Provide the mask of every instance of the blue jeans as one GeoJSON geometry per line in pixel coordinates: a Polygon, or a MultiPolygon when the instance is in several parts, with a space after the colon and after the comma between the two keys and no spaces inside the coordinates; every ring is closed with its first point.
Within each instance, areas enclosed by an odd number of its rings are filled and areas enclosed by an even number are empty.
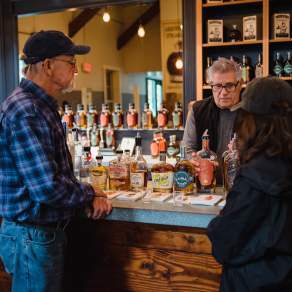
{"type": "Polygon", "coordinates": [[[25,225],[3,220],[0,230],[0,256],[8,273],[12,274],[12,292],[62,292],[62,283],[64,272],[64,260],[66,241],[66,236],[64,231],[51,228],[36,227],[25,225]]]}

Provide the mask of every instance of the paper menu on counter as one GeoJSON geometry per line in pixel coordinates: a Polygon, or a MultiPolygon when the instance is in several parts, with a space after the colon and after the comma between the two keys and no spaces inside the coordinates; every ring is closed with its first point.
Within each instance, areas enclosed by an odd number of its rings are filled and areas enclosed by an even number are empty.
{"type": "Polygon", "coordinates": [[[217,203],[223,199],[223,196],[219,195],[207,194],[203,194],[201,195],[197,195],[199,196],[192,197],[188,199],[188,202],[193,205],[202,205],[213,206],[217,204],[217,203]]]}
{"type": "Polygon", "coordinates": [[[122,191],[118,191],[117,194],[116,198],[117,200],[132,201],[136,201],[142,198],[145,194],[145,192],[132,192],[122,191]]]}
{"type": "Polygon", "coordinates": [[[111,200],[112,199],[113,199],[119,195],[120,193],[116,191],[105,191],[105,193],[107,197],[107,199],[111,200]]]}
{"type": "Polygon", "coordinates": [[[152,193],[148,193],[144,198],[145,200],[157,202],[164,202],[169,199],[172,195],[172,193],[166,193],[154,192],[150,192],[152,193]]]}

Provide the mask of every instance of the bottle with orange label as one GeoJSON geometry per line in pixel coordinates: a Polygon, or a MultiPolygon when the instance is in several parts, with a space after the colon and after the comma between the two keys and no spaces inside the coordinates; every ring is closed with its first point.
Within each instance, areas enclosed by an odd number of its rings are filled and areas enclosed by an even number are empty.
{"type": "Polygon", "coordinates": [[[165,138],[164,138],[162,133],[160,130],[156,130],[153,135],[153,139],[151,143],[150,148],[151,155],[154,159],[155,158],[159,157],[160,152],[162,151],[166,151],[167,147],[167,143],[165,138]]]}
{"type": "Polygon", "coordinates": [[[153,119],[152,112],[149,107],[149,103],[145,102],[144,107],[144,111],[142,113],[142,128],[147,129],[151,129],[153,126],[153,119]]]}
{"type": "Polygon", "coordinates": [[[168,124],[169,115],[169,111],[165,108],[163,104],[162,103],[158,112],[157,121],[158,127],[164,129],[162,128],[166,128],[168,124]]]}
{"type": "Polygon", "coordinates": [[[84,109],[84,105],[82,104],[78,104],[77,107],[77,112],[75,116],[75,122],[78,128],[81,128],[86,129],[87,127],[87,117],[86,113],[84,109]]]}
{"type": "Polygon", "coordinates": [[[72,106],[70,105],[65,105],[65,111],[63,117],[62,116],[62,121],[66,123],[68,129],[72,129],[74,126],[74,113],[72,109],[72,106]]]}
{"type": "Polygon", "coordinates": [[[102,110],[100,114],[100,127],[103,128],[107,128],[109,124],[111,121],[111,111],[110,113],[108,104],[102,104],[102,110]]]}
{"type": "Polygon", "coordinates": [[[138,122],[138,114],[135,108],[135,104],[134,103],[130,103],[129,105],[129,109],[127,113],[127,124],[128,128],[137,128],[138,122]]]}
{"type": "Polygon", "coordinates": [[[217,163],[217,156],[209,147],[209,139],[208,130],[206,129],[202,136],[202,148],[201,150],[197,152],[197,156],[196,158],[198,161],[200,170],[196,178],[196,182],[197,192],[200,193],[214,193],[215,191],[216,185],[216,181],[215,170],[217,163]]]}

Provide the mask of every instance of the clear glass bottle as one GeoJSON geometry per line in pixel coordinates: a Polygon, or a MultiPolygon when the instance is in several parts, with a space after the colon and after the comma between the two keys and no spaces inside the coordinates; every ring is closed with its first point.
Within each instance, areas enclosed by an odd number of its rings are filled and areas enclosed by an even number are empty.
{"type": "Polygon", "coordinates": [[[109,148],[114,148],[115,146],[115,141],[114,128],[113,130],[112,126],[110,122],[106,131],[106,147],[109,148]]]}
{"type": "Polygon", "coordinates": [[[152,129],[153,125],[153,117],[152,112],[149,107],[149,105],[146,101],[144,105],[144,110],[142,114],[142,128],[147,129],[152,129]]]}
{"type": "Polygon", "coordinates": [[[209,147],[209,139],[208,130],[205,130],[205,131],[202,136],[202,148],[201,150],[197,152],[197,159],[199,163],[199,166],[200,170],[197,177],[196,178],[196,182],[197,192],[200,193],[214,193],[215,191],[216,185],[216,181],[215,170],[217,162],[217,156],[209,147]]]}
{"type": "Polygon", "coordinates": [[[186,194],[190,194],[193,192],[194,188],[194,179],[193,166],[191,162],[186,158],[186,147],[181,145],[180,149],[180,153],[181,155],[180,159],[176,164],[174,170],[174,190],[183,192],[186,194]]]}
{"type": "Polygon", "coordinates": [[[98,115],[95,105],[91,104],[89,104],[87,115],[87,127],[89,128],[93,128],[94,124],[97,124],[98,119],[98,115]]]}
{"type": "Polygon", "coordinates": [[[239,167],[240,163],[239,158],[239,153],[237,147],[237,138],[235,133],[229,144],[229,149],[223,153],[222,158],[223,156],[223,182],[225,194],[227,194],[230,190],[233,185],[234,180],[238,172],[239,167]]]}
{"type": "Polygon", "coordinates": [[[178,155],[180,151],[179,146],[176,140],[176,135],[170,135],[169,139],[170,141],[166,151],[168,159],[169,158],[174,158],[178,155]]]}
{"type": "Polygon", "coordinates": [[[273,70],[274,74],[278,77],[279,77],[283,76],[283,70],[284,72],[282,60],[281,56],[279,52],[277,52],[276,55],[276,59],[274,63],[273,70]]]}
{"type": "Polygon", "coordinates": [[[112,114],[112,119],[113,127],[116,128],[122,128],[123,126],[123,113],[121,108],[121,104],[120,103],[116,103],[114,107],[114,112],[112,114]]]}
{"type": "Polygon", "coordinates": [[[242,73],[242,77],[243,81],[245,84],[249,82],[251,79],[251,68],[248,63],[247,60],[246,56],[244,55],[243,54],[242,63],[242,67],[241,65],[242,73]]]}
{"type": "Polygon", "coordinates": [[[211,67],[213,62],[211,57],[207,57],[207,62],[206,66],[207,65],[205,69],[205,77],[204,75],[205,79],[205,83],[208,84],[210,83],[208,71],[210,67],[211,67]]]}
{"type": "Polygon", "coordinates": [[[292,62],[290,50],[287,54],[287,59],[284,66],[284,72],[285,76],[290,77],[292,77],[292,62]]]}
{"type": "Polygon", "coordinates": [[[91,183],[90,176],[90,172],[89,172],[91,165],[92,158],[91,156],[90,147],[86,146],[87,147],[83,147],[83,151],[81,163],[80,172],[80,181],[82,182],[91,183]]]}
{"type": "Polygon", "coordinates": [[[129,105],[129,109],[127,113],[127,124],[128,128],[137,128],[138,124],[138,113],[135,108],[135,104],[134,103],[130,103],[129,105]]]}
{"type": "Polygon", "coordinates": [[[77,112],[75,116],[75,122],[77,127],[82,129],[86,129],[87,127],[87,118],[86,113],[84,109],[84,105],[82,104],[78,104],[77,107],[77,112]]]}
{"type": "Polygon", "coordinates": [[[111,112],[110,112],[108,104],[102,104],[102,110],[100,114],[100,127],[103,128],[107,128],[109,123],[111,122],[111,112]]]}
{"type": "Polygon", "coordinates": [[[123,152],[122,150],[116,150],[117,158],[109,162],[109,189],[113,191],[123,190],[128,191],[130,187],[129,168],[127,164],[122,160],[122,156],[123,152]]]}
{"type": "Polygon", "coordinates": [[[168,193],[173,191],[173,186],[174,168],[171,164],[167,163],[166,162],[166,152],[161,150],[160,155],[160,162],[153,165],[151,169],[152,183],[153,191],[156,192],[161,192],[168,193]]]}
{"type": "Polygon", "coordinates": [[[141,138],[139,134],[138,133],[135,139],[136,146],[135,150],[136,152],[135,157],[133,160],[130,164],[130,186],[131,190],[136,191],[141,191],[146,189],[147,187],[147,165],[146,161],[143,156],[142,151],[142,147],[141,138]]]}
{"type": "Polygon", "coordinates": [[[161,104],[160,107],[159,112],[158,110],[157,121],[158,127],[162,129],[167,127],[168,123],[169,116],[169,112],[164,106],[164,104],[161,104]]]}
{"type": "Polygon", "coordinates": [[[93,127],[90,133],[90,145],[93,146],[97,146],[99,145],[98,136],[98,132],[97,127],[95,122],[93,125],[93,127]]]}
{"type": "Polygon", "coordinates": [[[175,108],[172,114],[173,122],[173,127],[176,129],[181,129],[183,126],[183,111],[180,102],[176,102],[175,104],[175,108]]]}
{"type": "Polygon", "coordinates": [[[255,66],[255,76],[256,78],[260,78],[263,77],[263,69],[262,58],[261,54],[258,54],[258,60],[255,66]]]}
{"type": "Polygon", "coordinates": [[[90,169],[91,183],[94,189],[97,190],[106,190],[107,186],[107,184],[108,172],[106,167],[102,165],[103,156],[101,155],[97,155],[96,158],[95,162],[92,165],[90,169]]]}

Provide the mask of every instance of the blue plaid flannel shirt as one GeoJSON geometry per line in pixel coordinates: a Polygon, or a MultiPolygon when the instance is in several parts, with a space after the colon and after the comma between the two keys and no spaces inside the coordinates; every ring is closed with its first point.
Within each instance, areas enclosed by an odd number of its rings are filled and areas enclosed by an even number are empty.
{"type": "Polygon", "coordinates": [[[28,221],[39,223],[54,222],[72,217],[77,209],[85,206],[93,200],[94,190],[90,185],[80,183],[73,174],[72,161],[66,142],[61,120],[58,114],[56,101],[45,93],[41,88],[29,80],[22,79],[19,87],[15,89],[11,95],[3,101],[0,107],[0,216],[9,220],[28,221]]]}

